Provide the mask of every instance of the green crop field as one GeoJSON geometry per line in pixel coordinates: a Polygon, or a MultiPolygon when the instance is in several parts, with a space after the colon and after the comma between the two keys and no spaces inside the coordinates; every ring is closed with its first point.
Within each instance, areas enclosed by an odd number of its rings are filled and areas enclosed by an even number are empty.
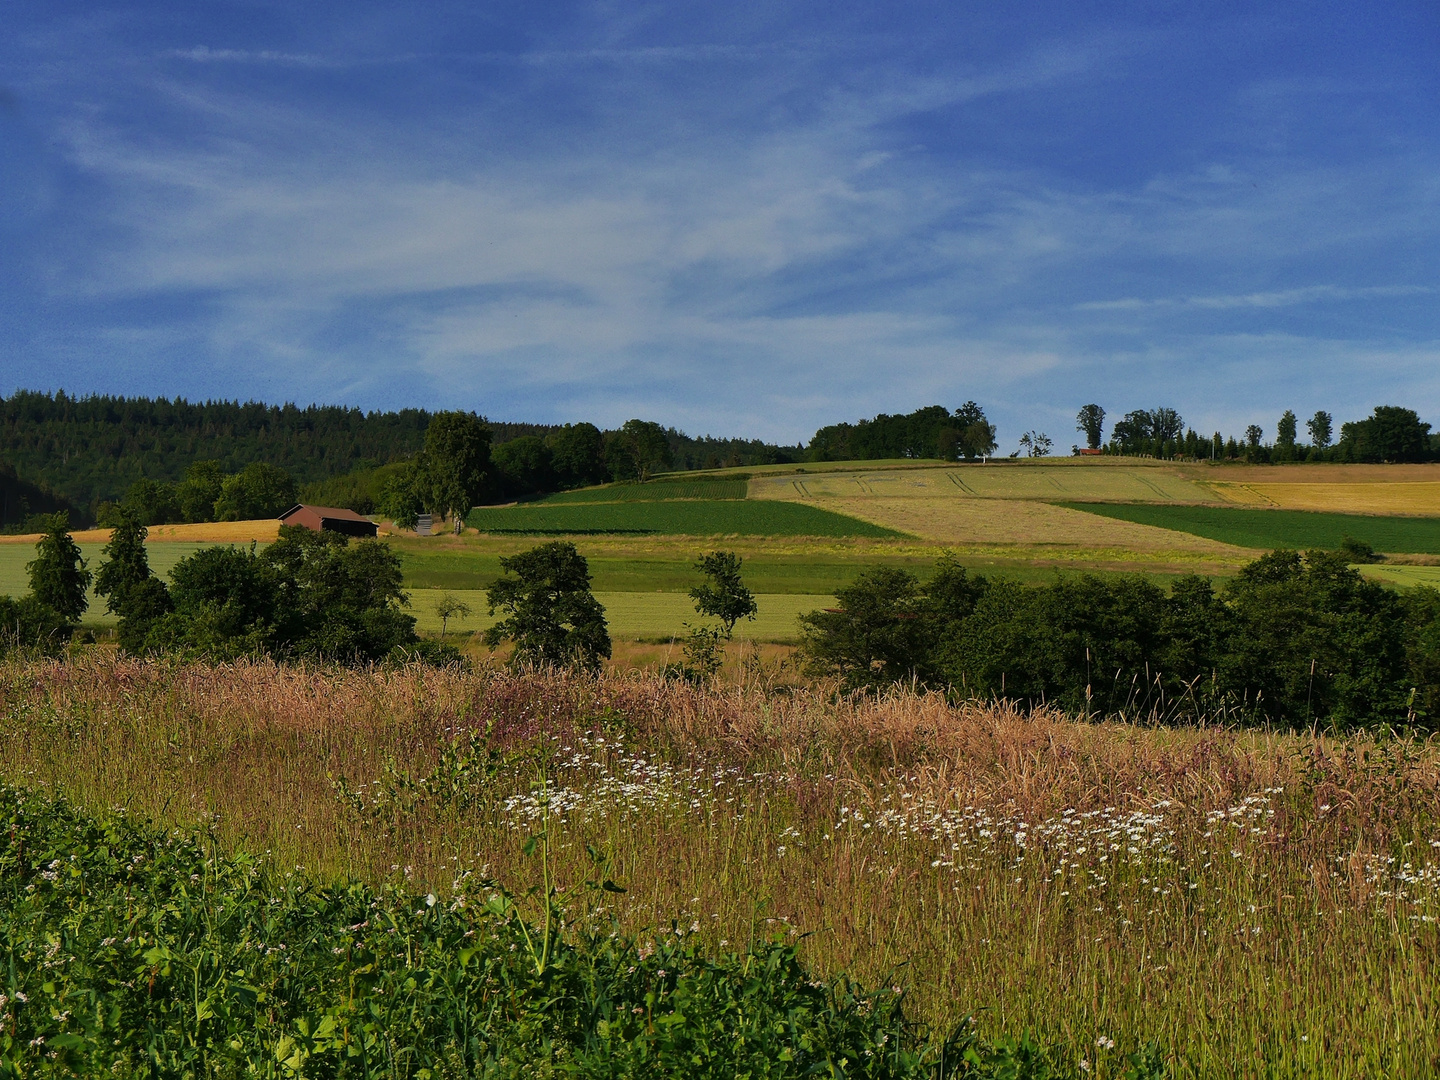
{"type": "Polygon", "coordinates": [[[884,538],[904,535],[890,529],[816,507],[773,501],[725,500],[616,503],[536,504],[502,508],[476,508],[466,519],[468,525],[482,532],[555,535],[619,534],[857,537],[884,538]]]}
{"type": "Polygon", "coordinates": [[[1440,554],[1440,519],[1339,514],[1302,511],[1131,504],[1062,503],[1067,507],[1114,519],[1175,530],[1249,548],[1338,548],[1346,536],[1370,543],[1378,552],[1440,554]]]}
{"type": "Polygon", "coordinates": [[[741,500],[747,497],[748,481],[743,478],[705,479],[698,478],[693,480],[659,480],[641,484],[615,484],[553,494],[539,501],[539,505],[618,502],[650,502],[684,500],[741,500]]]}

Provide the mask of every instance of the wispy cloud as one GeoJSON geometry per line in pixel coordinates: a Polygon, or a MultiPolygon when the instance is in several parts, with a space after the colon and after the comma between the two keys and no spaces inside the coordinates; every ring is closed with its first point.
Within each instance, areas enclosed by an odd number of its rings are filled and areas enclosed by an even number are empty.
{"type": "Polygon", "coordinates": [[[166,49],[161,55],[168,58],[182,59],[204,64],[253,64],[276,65],[316,68],[337,66],[337,62],[317,55],[292,53],[264,50],[258,51],[224,48],[216,48],[201,45],[185,49],[166,49]]]}
{"type": "MultiPolygon", "coordinates": [[[[972,50],[968,32],[883,34],[855,25],[868,14],[771,27],[781,6],[739,34],[709,23],[689,33],[653,33],[654,14],[585,12],[595,23],[407,35],[347,28],[294,37],[204,35],[209,45],[146,49],[144,62],[34,77],[25,98],[51,102],[50,138],[90,199],[30,253],[25,288],[47,290],[34,306],[70,312],[67,368],[89,335],[127,372],[151,371],[155,392],[242,392],[393,404],[403,400],[470,405],[495,415],[616,420],[643,413],[700,430],[734,430],[794,441],[829,420],[976,397],[1018,433],[1043,417],[1062,430],[1080,399],[1131,407],[1188,394],[1195,417],[1246,416],[1303,375],[1353,399],[1359,371],[1373,388],[1388,362],[1440,408],[1440,389],[1417,376],[1440,331],[1412,301],[1432,295],[1440,203],[1434,141],[1405,141],[1350,160],[1211,118],[1225,137],[1201,137],[1136,103],[1150,89],[1136,72],[1182,59],[1168,30],[1081,25],[1053,34],[1003,32],[972,50]],[[1405,309],[1390,323],[1367,313],[1405,309]]],[[[1239,90],[1246,126],[1306,95],[1239,90]]]]}
{"type": "Polygon", "coordinates": [[[1132,297],[1074,304],[1076,311],[1140,311],[1149,309],[1186,308],[1217,310],[1253,308],[1279,308],[1331,302],[1358,301],[1370,299],[1410,297],[1432,295],[1438,291],[1435,287],[1416,285],[1384,285],[1350,288],[1327,285],[1317,285],[1283,290],[1232,295],[1218,295],[1143,299],[1132,297]]]}

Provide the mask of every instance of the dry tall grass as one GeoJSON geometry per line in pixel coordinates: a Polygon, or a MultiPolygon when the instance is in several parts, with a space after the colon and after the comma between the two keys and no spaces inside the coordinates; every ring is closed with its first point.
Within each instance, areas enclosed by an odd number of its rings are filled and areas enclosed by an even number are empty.
{"type": "Polygon", "coordinates": [[[1388,482],[1329,482],[1216,483],[1211,486],[1227,500],[1241,505],[1326,512],[1404,516],[1440,516],[1440,481],[1402,481],[1388,482]]]}
{"type": "Polygon", "coordinates": [[[547,812],[562,881],[589,874],[585,844],[610,855],[609,873],[629,889],[611,907],[574,917],[612,918],[639,935],[696,934],[717,948],[775,932],[800,936],[815,967],[907,986],[914,1013],[938,1026],[973,1013],[987,1032],[1032,1030],[1107,1074],[1102,1036],[1129,1047],[1153,1038],[1171,1050],[1178,1075],[1428,1075],[1438,1068],[1440,747],[1415,740],[1093,724],[900,692],[883,699],[837,699],[823,689],[766,688],[762,671],[744,685],[699,690],[636,672],[601,676],[407,671],[340,672],[246,664],[218,668],[118,661],[99,656],[0,665],[0,774],[14,781],[51,785],[92,806],[121,802],[170,823],[208,823],[224,839],[324,873],[380,879],[395,873],[439,889],[467,870],[525,888],[539,873],[519,849],[547,812]]]}

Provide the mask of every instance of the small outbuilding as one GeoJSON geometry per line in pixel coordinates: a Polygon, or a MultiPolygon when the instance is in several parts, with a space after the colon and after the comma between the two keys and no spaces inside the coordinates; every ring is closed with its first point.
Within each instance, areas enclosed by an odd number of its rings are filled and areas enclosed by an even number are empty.
{"type": "Polygon", "coordinates": [[[282,525],[302,526],[315,531],[331,531],[354,537],[376,537],[378,533],[378,524],[348,509],[297,504],[278,518],[282,525]]]}

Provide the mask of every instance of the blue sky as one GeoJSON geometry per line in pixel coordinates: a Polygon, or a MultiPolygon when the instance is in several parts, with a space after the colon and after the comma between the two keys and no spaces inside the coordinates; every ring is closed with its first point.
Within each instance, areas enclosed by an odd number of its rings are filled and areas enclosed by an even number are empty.
{"type": "Polygon", "coordinates": [[[1077,407],[1094,400],[1112,413],[1169,403],[1202,431],[1273,425],[1284,408],[1356,418],[1378,403],[1408,404],[1440,427],[1440,5],[1417,3],[803,3],[229,3],[143,4],[22,0],[8,5],[0,49],[0,394],[15,388],[475,409],[497,419],[615,423],[640,415],[690,431],[803,441],[822,423],[975,398],[999,424],[1003,450],[1032,426],[1070,446],[1077,407]]]}

